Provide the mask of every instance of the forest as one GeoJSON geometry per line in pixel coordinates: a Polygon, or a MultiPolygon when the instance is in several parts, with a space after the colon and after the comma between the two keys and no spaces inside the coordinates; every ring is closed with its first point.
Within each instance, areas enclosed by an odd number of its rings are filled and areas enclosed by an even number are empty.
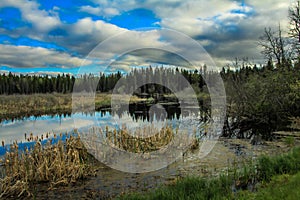
{"type": "MultiPolygon", "coordinates": [[[[126,87],[126,84],[131,85],[135,84],[143,78],[148,79],[168,77],[172,77],[175,75],[182,74],[187,79],[190,84],[196,85],[201,89],[205,84],[204,80],[201,75],[207,72],[203,69],[207,67],[200,67],[199,70],[191,70],[181,69],[179,73],[179,68],[173,69],[169,69],[162,67],[150,67],[143,69],[133,69],[130,73],[123,75],[119,72],[109,74],[99,73],[99,75],[87,74],[83,74],[76,78],[72,75],[68,74],[59,74],[56,76],[19,74],[21,75],[14,74],[10,72],[7,74],[0,74],[0,94],[12,95],[13,94],[23,94],[46,93],[71,93],[75,83],[76,87],[79,91],[89,91],[94,89],[98,92],[111,92],[114,88],[117,82],[122,78],[122,82],[124,83],[124,92],[129,92],[130,88],[126,87]],[[94,84],[96,88],[91,88],[94,84]]],[[[147,85],[140,88],[142,93],[151,93],[152,90],[159,91],[165,93],[167,92],[166,88],[160,86],[156,86],[151,90],[147,85]]],[[[174,81],[169,78],[162,81],[168,80],[174,81]]],[[[173,84],[178,84],[175,80],[173,84]]]]}

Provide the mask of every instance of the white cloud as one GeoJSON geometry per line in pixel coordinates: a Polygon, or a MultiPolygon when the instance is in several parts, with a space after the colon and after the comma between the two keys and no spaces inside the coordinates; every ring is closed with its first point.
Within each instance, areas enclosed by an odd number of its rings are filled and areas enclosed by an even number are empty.
{"type": "Polygon", "coordinates": [[[81,12],[85,12],[96,15],[100,15],[102,11],[103,10],[99,7],[93,7],[88,5],[86,6],[82,6],[80,9],[81,12]]]}
{"type": "MultiPolygon", "coordinates": [[[[143,8],[151,10],[161,20],[159,24],[161,27],[173,29],[186,34],[191,37],[199,41],[200,44],[204,45],[218,63],[222,63],[227,59],[229,60],[235,57],[242,57],[246,56],[255,58],[260,57],[260,51],[257,46],[257,40],[263,32],[265,26],[277,27],[280,21],[282,29],[287,29],[288,19],[287,17],[289,2],[278,0],[267,0],[263,1],[259,0],[246,0],[243,7],[239,1],[225,0],[221,1],[217,0],[188,0],[184,1],[180,0],[150,0],[142,1],[134,0],[124,1],[114,0],[110,1],[104,0],[93,0],[97,4],[92,6],[88,5],[80,7],[79,11],[89,13],[107,18],[138,8],[143,8]],[[234,26],[235,30],[226,29],[234,26]]],[[[82,56],[88,55],[91,50],[101,42],[110,37],[127,30],[101,20],[94,20],[90,18],[84,18],[79,20],[73,24],[65,24],[59,21],[58,13],[60,9],[56,7],[49,11],[41,10],[36,2],[16,0],[16,1],[4,0],[0,2],[0,7],[10,6],[20,8],[23,19],[33,24],[33,29],[21,29],[8,33],[12,36],[17,37],[24,34],[30,37],[44,41],[50,41],[58,45],[77,53],[82,56]],[[56,28],[58,28],[67,34],[60,36],[50,36],[46,33],[56,28]]],[[[128,37],[122,41],[118,41],[105,47],[107,51],[100,57],[113,57],[115,52],[121,46],[128,49],[133,46],[149,44],[158,45],[165,45],[165,41],[161,41],[161,35],[155,31],[151,32],[139,32],[129,31],[128,37]]],[[[139,55],[132,55],[127,57],[123,63],[145,63],[139,55]]],[[[1,32],[6,33],[7,31],[0,28],[1,32]]],[[[64,65],[62,60],[58,62],[64,65]]]]}
{"type": "MultiPolygon", "coordinates": [[[[77,57],[73,57],[66,53],[58,52],[54,50],[38,47],[20,46],[6,45],[0,44],[0,65],[7,65],[13,67],[33,67],[31,68],[40,67],[48,67],[47,64],[54,66],[59,67],[63,65],[70,67],[75,67],[80,66],[83,61],[83,59],[77,57]]],[[[85,64],[89,64],[88,62],[85,64]]]]}
{"type": "Polygon", "coordinates": [[[88,6],[84,6],[80,7],[79,11],[88,13],[98,16],[102,16],[107,18],[110,17],[115,16],[120,14],[118,9],[111,7],[107,7],[103,8],[99,6],[98,7],[94,7],[87,5],[88,6]]]}
{"type": "Polygon", "coordinates": [[[92,40],[94,39],[99,40],[103,40],[110,36],[120,33],[120,31],[126,30],[115,25],[107,23],[101,20],[98,20],[94,21],[90,18],[88,17],[79,20],[74,24],[70,25],[68,30],[71,36],[77,36],[84,35],[92,40]]]}
{"type": "Polygon", "coordinates": [[[114,16],[120,14],[118,10],[115,8],[105,8],[104,11],[105,15],[108,16],[114,16]]]}
{"type": "Polygon", "coordinates": [[[61,24],[61,23],[58,16],[55,11],[50,11],[48,12],[44,10],[40,10],[39,8],[39,4],[33,1],[13,0],[15,1],[9,0],[2,0],[0,3],[0,7],[13,7],[18,8],[21,12],[22,14],[22,18],[26,21],[30,22],[37,30],[42,31],[48,31],[61,24]]]}

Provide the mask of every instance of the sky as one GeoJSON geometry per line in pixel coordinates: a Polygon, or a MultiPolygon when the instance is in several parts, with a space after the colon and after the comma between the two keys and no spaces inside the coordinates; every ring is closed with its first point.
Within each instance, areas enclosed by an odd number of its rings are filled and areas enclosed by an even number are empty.
{"type": "Polygon", "coordinates": [[[102,0],[66,0],[60,1],[38,0],[0,0],[0,72],[11,71],[15,73],[45,73],[49,74],[64,73],[84,73],[94,71],[113,71],[120,70],[125,72],[134,67],[162,64],[166,66],[176,65],[181,66],[190,65],[196,68],[201,65],[206,64],[214,65],[219,69],[237,58],[247,57],[251,63],[264,64],[266,60],[261,56],[258,40],[263,33],[265,27],[271,27],[275,29],[280,24],[283,30],[288,31],[288,7],[294,2],[287,0],[242,0],[238,1],[228,0],[102,0]]]}

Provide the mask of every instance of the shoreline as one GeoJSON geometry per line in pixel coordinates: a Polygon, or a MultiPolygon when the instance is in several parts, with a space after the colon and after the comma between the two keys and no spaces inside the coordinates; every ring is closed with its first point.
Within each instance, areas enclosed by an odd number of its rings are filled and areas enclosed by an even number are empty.
{"type": "Polygon", "coordinates": [[[38,183],[34,185],[38,188],[35,192],[35,197],[39,199],[57,198],[58,199],[62,198],[71,199],[77,198],[92,199],[98,198],[113,199],[117,197],[121,197],[125,194],[136,193],[146,194],[152,191],[167,185],[174,185],[178,181],[185,177],[196,176],[209,180],[222,174],[234,167],[238,168],[249,161],[251,154],[248,153],[255,150],[255,153],[258,157],[262,155],[273,156],[288,152],[292,148],[287,146],[283,147],[274,143],[268,143],[254,146],[245,140],[236,140],[220,139],[215,149],[206,157],[204,159],[198,160],[193,156],[198,153],[190,151],[182,160],[178,160],[167,167],[160,170],[142,174],[134,174],[122,172],[112,169],[97,161],[94,161],[93,166],[98,168],[96,176],[90,176],[83,180],[79,180],[75,183],[71,183],[65,186],[56,187],[49,190],[47,183],[38,183]],[[242,151],[246,154],[236,155],[235,148],[238,143],[242,148],[242,151]]]}
{"type": "MultiPolygon", "coordinates": [[[[71,114],[73,110],[72,109],[72,94],[50,93],[45,94],[38,94],[22,95],[18,94],[12,95],[0,95],[0,124],[2,120],[19,119],[25,118],[31,116],[53,115],[60,114],[71,114]]],[[[95,110],[98,111],[102,109],[110,108],[111,104],[110,105],[111,93],[97,93],[95,97],[95,110]]],[[[146,100],[135,96],[130,97],[128,96],[123,96],[119,98],[125,100],[130,98],[130,103],[134,104],[135,103],[143,102],[146,100]]]]}

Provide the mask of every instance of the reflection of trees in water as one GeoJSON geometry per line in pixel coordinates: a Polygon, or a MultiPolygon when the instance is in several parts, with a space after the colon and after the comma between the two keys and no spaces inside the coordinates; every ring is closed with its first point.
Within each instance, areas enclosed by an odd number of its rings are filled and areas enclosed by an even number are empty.
{"type": "Polygon", "coordinates": [[[71,117],[72,113],[70,112],[59,112],[51,113],[53,112],[47,113],[48,112],[41,114],[38,113],[32,114],[31,113],[19,114],[16,116],[12,116],[0,118],[0,123],[4,121],[9,121],[13,122],[19,120],[26,120],[30,118],[35,120],[43,116],[46,116],[50,118],[57,118],[61,119],[64,118],[71,117]]]}
{"type": "Polygon", "coordinates": [[[151,104],[142,103],[138,104],[133,104],[129,105],[129,109],[128,111],[128,106],[124,105],[111,114],[116,115],[121,118],[123,114],[129,111],[129,114],[134,120],[144,120],[151,121],[155,120],[174,119],[174,118],[179,119],[179,118],[181,114],[181,110],[178,104],[171,105],[151,104]]]}

